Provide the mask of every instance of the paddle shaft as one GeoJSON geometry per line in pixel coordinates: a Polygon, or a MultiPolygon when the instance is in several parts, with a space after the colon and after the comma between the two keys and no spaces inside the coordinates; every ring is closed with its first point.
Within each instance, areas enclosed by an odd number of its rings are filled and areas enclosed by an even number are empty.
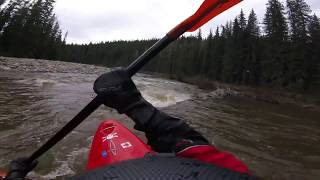
{"type": "MultiPolygon", "coordinates": [[[[215,4],[210,7],[202,14],[198,17],[190,20],[190,17],[184,21],[171,30],[168,34],[158,41],[126,68],[127,71],[130,76],[131,77],[139,71],[146,64],[155,56],[160,52],[172,42],[174,41],[199,21],[212,10],[220,5],[223,1],[215,4]]],[[[102,98],[97,96],[69,122],[59,131],[43,145],[28,158],[28,161],[31,162],[37,159],[51,148],[61,140],[67,135],[83,121],[97,109],[102,103],[102,98]]]]}
{"type": "MultiPolygon", "coordinates": [[[[28,161],[31,162],[37,159],[46,152],[50,149],[67,135],[82,122],[99,107],[102,103],[102,98],[98,96],[97,96],[86,106],[69,122],[59,131],[43,145],[28,158],[28,161]]],[[[125,69],[127,70],[130,77],[137,73],[143,66],[147,63],[156,55],[172,42],[175,40],[169,37],[170,36],[165,36],[165,37],[158,41],[144,53],[140,56],[132,63],[125,69]]]]}
{"type": "Polygon", "coordinates": [[[28,158],[28,162],[32,162],[37,159],[43,154],[46,152],[67,135],[75,128],[92,113],[102,104],[101,102],[101,98],[98,96],[97,96],[84,108],[69,122],[59,131],[43,145],[28,158]]]}

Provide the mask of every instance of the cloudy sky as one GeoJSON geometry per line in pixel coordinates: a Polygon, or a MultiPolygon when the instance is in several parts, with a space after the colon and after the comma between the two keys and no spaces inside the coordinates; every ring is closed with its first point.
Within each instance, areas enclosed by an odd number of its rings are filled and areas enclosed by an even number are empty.
{"type": "MultiPolygon", "coordinates": [[[[194,13],[204,0],[57,0],[55,10],[62,28],[64,32],[68,31],[67,43],[83,43],[107,41],[120,40],[129,40],[155,38],[161,38],[167,32],[180,22],[194,13]]],[[[209,23],[202,27],[203,34],[206,35],[210,29],[214,29],[219,25],[225,24],[229,20],[233,19],[243,9],[246,14],[253,8],[258,15],[259,19],[262,19],[265,9],[266,0],[244,0],[239,4],[210,21],[209,23]]],[[[320,15],[320,0],[306,0],[315,14],[320,15]]],[[[284,2],[286,0],[280,0],[284,2]]]]}

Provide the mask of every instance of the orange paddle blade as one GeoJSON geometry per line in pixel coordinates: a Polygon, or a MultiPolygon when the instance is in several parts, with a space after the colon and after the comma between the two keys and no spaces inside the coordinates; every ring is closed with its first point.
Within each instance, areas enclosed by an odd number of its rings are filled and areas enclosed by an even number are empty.
{"type": "Polygon", "coordinates": [[[205,0],[203,3],[194,15],[189,18],[190,19],[194,20],[200,18],[201,18],[201,20],[191,27],[188,31],[188,32],[192,32],[196,30],[213,18],[223,12],[235,5],[241,2],[243,0],[205,0]]]}
{"type": "Polygon", "coordinates": [[[196,30],[213,18],[221,13],[242,1],[243,0],[205,0],[195,14],[194,14],[185,20],[173,29],[167,34],[170,37],[174,39],[177,38],[185,32],[188,31],[188,32],[192,32],[196,30]]]}

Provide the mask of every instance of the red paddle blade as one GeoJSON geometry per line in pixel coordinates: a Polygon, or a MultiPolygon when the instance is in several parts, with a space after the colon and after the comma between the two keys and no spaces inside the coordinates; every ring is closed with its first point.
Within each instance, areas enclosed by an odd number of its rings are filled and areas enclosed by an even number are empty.
{"type": "Polygon", "coordinates": [[[202,26],[210,20],[216,16],[230,8],[235,5],[241,2],[243,0],[205,0],[195,14],[188,18],[191,21],[201,18],[201,20],[191,27],[188,31],[188,32],[192,32],[196,30],[202,26]]]}
{"type": "Polygon", "coordinates": [[[214,17],[218,15],[224,11],[228,9],[242,1],[243,0],[205,0],[195,14],[191,16],[185,20],[169,32],[167,35],[173,39],[177,38],[185,32],[187,31],[189,32],[193,32],[206,23],[214,17]]]}

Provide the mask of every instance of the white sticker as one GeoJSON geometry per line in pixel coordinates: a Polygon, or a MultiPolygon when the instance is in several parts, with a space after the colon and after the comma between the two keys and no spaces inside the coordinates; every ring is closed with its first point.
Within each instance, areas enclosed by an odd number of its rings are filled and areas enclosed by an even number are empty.
{"type": "Polygon", "coordinates": [[[117,149],[115,143],[111,140],[109,140],[109,147],[111,152],[115,157],[117,154],[117,149]]]}
{"type": "Polygon", "coordinates": [[[132,145],[130,142],[125,142],[120,144],[123,149],[125,149],[133,146],[132,145]]]}
{"type": "Polygon", "coordinates": [[[109,141],[113,139],[118,137],[117,133],[113,133],[109,134],[107,136],[103,137],[102,141],[103,140],[104,143],[106,140],[110,140],[109,141]]]}

